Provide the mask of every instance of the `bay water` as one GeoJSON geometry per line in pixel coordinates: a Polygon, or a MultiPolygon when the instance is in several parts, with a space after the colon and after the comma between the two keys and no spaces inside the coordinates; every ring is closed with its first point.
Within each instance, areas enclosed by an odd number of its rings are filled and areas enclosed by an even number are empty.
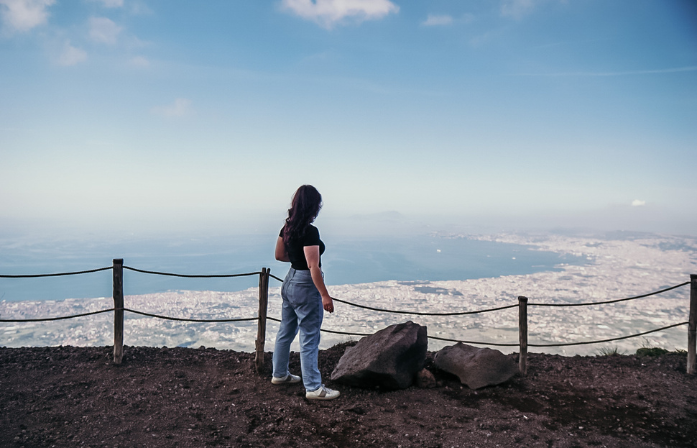
{"type": "MultiPolygon", "coordinates": [[[[335,239],[322,236],[328,248],[322,258],[325,281],[330,285],[366,283],[390,280],[411,281],[461,280],[525,274],[556,270],[559,264],[585,264],[585,258],[539,250],[529,246],[423,234],[419,235],[391,237],[387,236],[335,239]]],[[[123,258],[125,265],[140,269],[185,274],[230,274],[260,271],[262,267],[271,268],[271,273],[283,279],[290,265],[273,260],[275,236],[261,235],[239,235],[233,236],[187,239],[144,239],[132,238],[110,241],[78,240],[0,241],[0,274],[36,274],[79,271],[111,266],[113,258],[123,258]]],[[[0,300],[13,301],[108,297],[112,295],[111,270],[95,273],[62,277],[15,279],[0,278],[0,300]]],[[[175,290],[239,291],[258,285],[258,276],[218,279],[190,279],[143,274],[126,270],[124,274],[124,291],[127,296],[175,290]]]]}

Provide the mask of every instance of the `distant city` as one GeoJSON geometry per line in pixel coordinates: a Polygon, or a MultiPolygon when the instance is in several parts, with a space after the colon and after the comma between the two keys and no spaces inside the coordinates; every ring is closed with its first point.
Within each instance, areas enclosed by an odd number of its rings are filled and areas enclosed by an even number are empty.
{"type": "MultiPolygon", "coordinates": [[[[643,294],[690,280],[688,274],[697,273],[697,239],[688,237],[649,235],[616,235],[612,238],[587,237],[550,234],[511,234],[466,236],[470,239],[511,244],[586,259],[586,264],[560,264],[550,271],[463,280],[425,281],[392,280],[330,287],[330,293],[337,298],[378,308],[427,312],[451,312],[483,309],[518,303],[517,296],[528,296],[531,303],[573,303],[614,299],[643,294]]],[[[638,333],[688,320],[689,285],[660,295],[609,305],[566,308],[529,308],[529,343],[548,344],[604,339],[638,333]]],[[[476,315],[433,317],[373,312],[338,303],[334,314],[325,313],[323,328],[344,332],[371,333],[391,324],[409,320],[428,326],[428,335],[461,340],[502,343],[518,343],[518,312],[516,308],[476,315]]],[[[257,322],[221,323],[178,323],[126,313],[124,343],[131,346],[206,347],[253,351],[257,322]]],[[[192,291],[185,290],[126,296],[126,307],[145,312],[180,317],[219,319],[256,316],[258,305],[256,287],[236,292],[192,291]]],[[[65,321],[30,323],[0,323],[0,345],[9,347],[70,345],[77,346],[112,345],[112,314],[106,313],[65,321]]],[[[49,317],[94,311],[112,307],[112,298],[0,302],[0,316],[7,318],[49,317]]],[[[591,355],[609,345],[629,354],[642,346],[658,346],[671,350],[687,348],[686,325],[641,337],[603,344],[566,347],[530,348],[531,352],[591,355]]],[[[280,283],[271,278],[268,316],[280,316],[280,283]]],[[[340,342],[360,337],[323,333],[321,347],[326,348],[340,342]]],[[[269,320],[267,330],[267,350],[272,351],[277,324],[269,320]]],[[[453,343],[429,340],[429,350],[435,350],[453,343]]],[[[505,353],[516,352],[518,347],[498,347],[505,353]]]]}

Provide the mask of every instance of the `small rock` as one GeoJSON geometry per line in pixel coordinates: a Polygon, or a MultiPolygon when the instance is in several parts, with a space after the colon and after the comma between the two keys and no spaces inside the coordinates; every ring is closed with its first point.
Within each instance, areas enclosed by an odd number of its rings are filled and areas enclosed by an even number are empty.
{"type": "Polygon", "coordinates": [[[422,388],[433,388],[437,386],[435,378],[431,372],[426,369],[422,369],[417,373],[416,378],[416,383],[417,387],[422,388]]]}
{"type": "Polygon", "coordinates": [[[354,413],[358,415],[362,415],[366,413],[366,412],[362,407],[358,405],[354,405],[354,406],[346,408],[345,410],[348,412],[350,412],[354,413]]]}

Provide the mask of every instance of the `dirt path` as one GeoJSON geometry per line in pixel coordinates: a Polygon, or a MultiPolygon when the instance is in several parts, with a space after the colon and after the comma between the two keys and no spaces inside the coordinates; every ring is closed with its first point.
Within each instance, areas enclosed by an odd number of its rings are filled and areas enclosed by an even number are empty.
{"type": "MultiPolygon", "coordinates": [[[[628,356],[594,357],[564,357],[531,353],[528,377],[516,377],[507,384],[474,391],[460,385],[456,378],[436,370],[429,361],[427,366],[436,376],[439,386],[433,389],[412,388],[401,391],[361,390],[333,384],[327,379],[347,345],[342,345],[320,352],[320,367],[326,384],[342,391],[340,399],[329,402],[308,402],[301,385],[277,386],[270,385],[270,354],[267,354],[267,375],[259,376],[252,371],[253,354],[209,349],[126,347],[123,365],[112,365],[110,347],[80,348],[71,347],[0,349],[0,447],[189,447],[220,446],[251,447],[356,447],[368,446],[391,447],[537,446],[544,447],[635,447],[656,446],[697,447],[697,376],[685,375],[685,355],[668,354],[656,358],[628,356]]],[[[291,371],[299,372],[299,355],[291,354],[291,371]]]]}

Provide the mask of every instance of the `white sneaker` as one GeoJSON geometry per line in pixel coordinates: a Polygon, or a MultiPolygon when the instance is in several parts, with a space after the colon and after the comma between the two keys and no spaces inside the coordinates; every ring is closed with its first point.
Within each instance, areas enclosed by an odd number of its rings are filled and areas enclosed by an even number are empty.
{"type": "Polygon", "coordinates": [[[334,399],[340,396],[340,392],[335,390],[329,389],[323,385],[315,391],[306,391],[306,399],[325,400],[329,400],[334,399]]]}
{"type": "Polygon", "coordinates": [[[288,384],[297,383],[301,381],[301,377],[296,375],[290,374],[290,373],[284,377],[278,378],[273,376],[271,380],[272,384],[288,384]]]}

